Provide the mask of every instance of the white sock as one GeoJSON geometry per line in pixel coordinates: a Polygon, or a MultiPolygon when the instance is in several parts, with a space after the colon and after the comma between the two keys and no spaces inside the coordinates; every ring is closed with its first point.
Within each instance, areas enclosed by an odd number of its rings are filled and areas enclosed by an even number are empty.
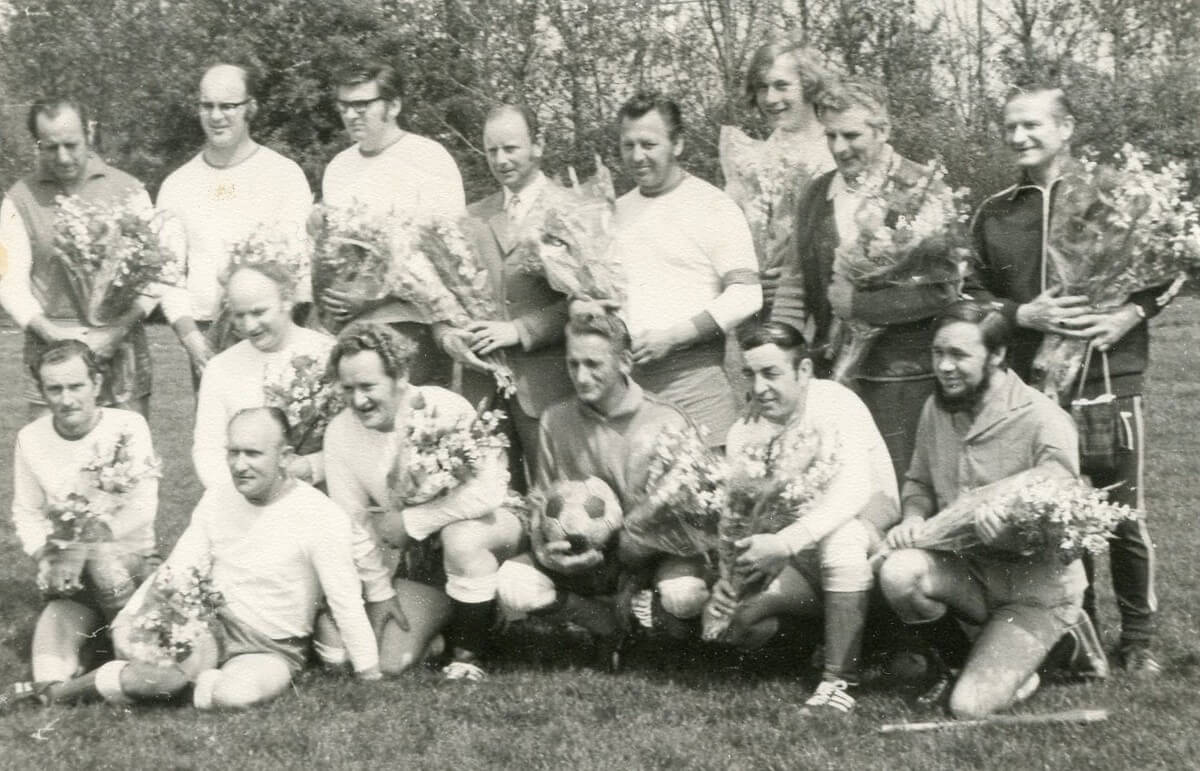
{"type": "Polygon", "coordinates": [[[99,695],[107,702],[113,704],[128,704],[132,701],[122,688],[120,682],[120,674],[128,664],[128,661],[115,660],[106,663],[97,669],[94,684],[99,695]]]}
{"type": "Polygon", "coordinates": [[[32,657],[32,670],[34,682],[63,681],[71,679],[81,674],[81,667],[77,656],[64,656],[53,654],[39,653],[32,657]]]}
{"type": "Polygon", "coordinates": [[[218,669],[209,669],[200,673],[194,682],[193,699],[193,706],[198,709],[208,710],[213,708],[213,696],[217,680],[221,674],[218,669]]]}

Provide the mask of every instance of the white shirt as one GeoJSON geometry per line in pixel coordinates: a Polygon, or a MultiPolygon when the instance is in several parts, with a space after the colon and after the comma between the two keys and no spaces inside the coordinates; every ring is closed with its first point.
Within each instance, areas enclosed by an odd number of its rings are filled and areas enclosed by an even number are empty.
{"type": "Polygon", "coordinates": [[[248,626],[273,639],[310,636],[322,596],[327,600],[356,672],[378,667],[378,646],[363,606],[359,583],[351,554],[350,523],[345,513],[324,495],[302,482],[291,482],[292,487],[275,500],[263,506],[252,504],[231,487],[207,490],[192,515],[191,521],[166,562],[172,569],[207,568],[211,561],[213,585],[222,593],[230,611],[248,626]]]}
{"type": "MultiPolygon", "coordinates": [[[[186,301],[163,297],[164,313],[171,322],[186,316],[207,322],[218,317],[222,292],[218,278],[228,264],[230,248],[255,232],[283,245],[306,259],[311,251],[305,226],[312,207],[312,194],[302,169],[294,162],[265,146],[259,146],[251,155],[233,166],[217,168],[205,161],[202,151],[166,178],[160,190],[156,208],[178,219],[181,229],[167,224],[167,246],[186,259],[186,301]]],[[[299,301],[311,299],[308,276],[300,276],[297,284],[299,301]]]]}
{"type": "MultiPolygon", "coordinates": [[[[73,440],[63,438],[54,428],[51,415],[46,415],[25,426],[18,432],[14,456],[13,502],[12,509],[14,525],[24,551],[31,555],[45,544],[53,529],[43,511],[49,498],[61,498],[72,492],[87,492],[82,469],[101,453],[110,452],[122,434],[130,435],[129,449],[134,470],[157,466],[148,426],[140,414],[128,410],[100,408],[100,420],[86,436],[73,440]]],[[[158,479],[156,472],[142,475],[132,490],[121,495],[123,501],[110,526],[115,542],[132,552],[153,550],[155,544],[154,522],[157,508],[158,479]]]]}
{"type": "MultiPolygon", "coordinates": [[[[851,390],[833,381],[810,379],[799,429],[816,431],[824,446],[833,446],[838,469],[820,500],[816,501],[809,512],[779,533],[793,553],[815,545],[847,521],[874,510],[877,519],[895,520],[899,511],[898,487],[887,447],[866,406],[851,390]]],[[[738,420],[729,430],[726,440],[726,457],[735,458],[753,448],[763,448],[784,429],[783,425],[763,419],[748,421],[744,418],[738,420]]]]}
{"type": "Polygon", "coordinates": [[[432,139],[406,132],[400,139],[378,153],[365,155],[356,144],[338,153],[326,168],[322,183],[323,202],[329,205],[347,208],[357,205],[366,206],[368,215],[380,217],[390,215],[440,215],[457,219],[465,214],[465,195],[461,176],[455,161],[442,145],[432,139]]]}
{"type": "MultiPolygon", "coordinates": [[[[239,410],[264,406],[266,397],[264,386],[282,376],[292,359],[299,356],[311,356],[320,361],[326,361],[335,339],[324,332],[293,326],[287,344],[278,351],[264,353],[253,346],[249,340],[243,340],[212,358],[205,367],[198,392],[192,454],[198,477],[206,490],[218,486],[234,489],[226,460],[227,423],[239,410]]],[[[306,456],[313,468],[314,483],[324,476],[320,453],[306,456]]]]}
{"type": "Polygon", "coordinates": [[[706,311],[722,329],[727,331],[760,309],[762,296],[757,281],[758,264],[749,227],[739,207],[731,198],[712,185],[688,174],[676,188],[659,196],[646,197],[636,188],[617,200],[614,226],[615,234],[613,246],[626,271],[629,281],[627,317],[630,331],[635,337],[644,331],[666,329],[706,311]],[[733,277],[748,278],[755,283],[729,283],[733,277]]]}
{"type": "MultiPolygon", "coordinates": [[[[324,446],[326,481],[330,497],[352,516],[356,523],[355,561],[369,602],[394,596],[390,578],[395,564],[394,556],[377,540],[368,510],[372,506],[388,507],[389,503],[387,477],[395,461],[399,441],[403,440],[402,427],[407,421],[402,413],[396,420],[397,429],[385,433],[366,428],[351,410],[345,410],[332,420],[326,431],[324,446]]],[[[504,496],[508,479],[501,452],[496,452],[470,480],[429,502],[406,507],[403,514],[405,530],[416,540],[423,540],[451,522],[483,516],[499,506],[504,496]]],[[[448,425],[465,416],[474,417],[476,412],[464,398],[448,390],[434,386],[412,386],[401,410],[412,412],[411,401],[418,397],[424,400],[428,411],[433,412],[448,425]]]]}

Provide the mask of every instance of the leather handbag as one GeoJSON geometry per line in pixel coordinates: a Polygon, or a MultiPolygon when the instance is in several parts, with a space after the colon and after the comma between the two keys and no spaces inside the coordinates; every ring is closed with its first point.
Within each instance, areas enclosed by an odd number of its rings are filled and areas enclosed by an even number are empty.
{"type": "Polygon", "coordinates": [[[1105,392],[1098,396],[1088,399],[1083,398],[1084,384],[1091,360],[1092,350],[1090,345],[1085,355],[1079,378],[1076,396],[1071,402],[1070,411],[1078,430],[1080,464],[1084,473],[1108,473],[1117,470],[1119,452],[1129,445],[1129,437],[1125,436],[1124,424],[1121,418],[1117,399],[1112,390],[1107,352],[1101,352],[1105,392]]]}

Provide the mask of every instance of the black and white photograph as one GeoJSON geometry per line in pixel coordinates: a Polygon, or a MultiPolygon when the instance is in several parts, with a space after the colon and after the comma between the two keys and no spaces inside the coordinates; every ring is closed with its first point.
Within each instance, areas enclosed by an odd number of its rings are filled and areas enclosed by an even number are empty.
{"type": "Polygon", "coordinates": [[[1200,487],[1200,345],[1200,3],[1176,0],[0,0],[0,508],[0,768],[999,769],[1192,768],[1200,749],[1200,487]]]}

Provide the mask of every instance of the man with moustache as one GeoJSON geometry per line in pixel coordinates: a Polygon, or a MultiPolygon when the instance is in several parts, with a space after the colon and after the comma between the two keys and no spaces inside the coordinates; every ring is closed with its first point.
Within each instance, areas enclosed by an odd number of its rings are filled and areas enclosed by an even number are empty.
{"type": "MultiPolygon", "coordinates": [[[[471,351],[479,357],[503,352],[514,377],[516,393],[506,400],[505,411],[513,426],[529,480],[536,479],[538,419],[545,408],[571,394],[571,383],[564,365],[563,328],[567,321],[567,298],[551,288],[543,275],[523,269],[516,256],[526,228],[535,227],[537,215],[558,200],[566,200],[569,193],[547,178],[541,169],[544,146],[534,111],[525,106],[501,105],[491,110],[485,120],[483,138],[488,165],[501,190],[467,207],[473,221],[472,237],[486,265],[505,318],[475,322],[466,332],[471,351]]],[[[494,381],[487,373],[473,372],[471,378],[480,384],[464,394],[473,404],[494,390],[494,381]]]]}
{"type": "MultiPolygon", "coordinates": [[[[200,80],[197,107],[199,121],[206,137],[203,149],[164,180],[157,199],[157,208],[168,215],[165,242],[183,261],[186,292],[165,294],[162,307],[190,358],[196,380],[210,358],[236,340],[236,334],[205,335],[221,314],[222,292],[218,278],[229,263],[230,249],[251,235],[260,236],[292,255],[308,253],[306,223],[312,207],[312,194],[302,169],[293,161],[252,139],[249,126],[258,110],[254,73],[246,67],[219,63],[207,69],[200,80]]],[[[308,281],[301,281],[299,302],[307,302],[308,281]]]]}
{"type": "Polygon", "coordinates": [[[1000,556],[914,549],[925,520],[955,501],[961,493],[1036,468],[1051,476],[1076,477],[1079,470],[1076,432],[1070,417],[1047,397],[1026,384],[1004,364],[1011,327],[994,304],[967,301],[951,305],[935,322],[931,356],[937,380],[935,391],[922,408],[913,458],[901,494],[902,521],[886,535],[892,549],[878,576],[885,598],[903,621],[910,624],[932,624],[948,614],[982,628],[949,695],[949,711],[958,718],[979,718],[1010,706],[1033,694],[1039,683],[1037,670],[1054,644],[1087,618],[1081,609],[1086,577],[1078,559],[1065,566],[1052,551],[1027,556],[1011,550],[1005,539],[1007,529],[998,511],[981,509],[974,523],[983,543],[1010,554],[1000,556]]]}
{"type": "Polygon", "coordinates": [[[656,93],[639,92],[620,109],[620,145],[622,160],[638,186],[616,201],[613,246],[628,275],[629,296],[625,314],[633,341],[634,379],[643,387],[683,409],[704,430],[708,444],[719,446],[737,415],[738,403],[724,370],[725,335],[762,308],[757,260],[749,227],[738,205],[723,192],[685,171],[678,161],[684,149],[682,113],[677,103],[656,93]]]}
{"type": "MultiPolygon", "coordinates": [[[[465,213],[465,196],[460,173],[451,155],[436,141],[404,130],[398,123],[402,108],[403,81],[399,72],[390,64],[374,62],[349,68],[336,78],[336,106],[349,136],[356,143],[337,154],[326,168],[322,182],[322,202],[331,207],[364,209],[369,217],[437,215],[457,219],[465,213]]],[[[416,385],[428,383],[449,384],[450,362],[435,343],[429,321],[416,306],[389,296],[373,299],[329,287],[316,298],[323,312],[343,326],[354,320],[387,323],[417,343],[418,348],[410,363],[409,381],[416,385]]],[[[459,336],[449,336],[447,344],[466,348],[459,336]]]]}
{"type": "Polygon", "coordinates": [[[785,264],[770,319],[789,324],[803,333],[811,323],[813,347],[829,346],[834,318],[861,320],[883,329],[856,374],[854,388],[870,410],[888,447],[897,478],[902,478],[911,456],[919,410],[934,387],[928,354],[933,316],[957,297],[957,287],[949,285],[902,286],[866,291],[856,289],[838,272],[836,256],[839,245],[859,239],[856,216],[864,199],[888,187],[900,191],[928,180],[932,171],[898,155],[889,143],[891,126],[885,89],[865,80],[844,80],[830,84],[816,97],[815,108],[838,168],[810,184],[797,209],[792,258],[785,264]]]}
{"type": "MultiPolygon", "coordinates": [[[[1019,171],[1019,182],[984,201],[971,224],[979,256],[978,279],[966,288],[974,297],[998,301],[1003,312],[1016,329],[1009,356],[1011,368],[1024,379],[1030,379],[1033,360],[1045,334],[1051,333],[1089,340],[1094,352],[1089,370],[1083,374],[1083,398],[1094,398],[1106,393],[1106,374],[1111,374],[1111,389],[1117,400],[1126,434],[1114,469],[1081,468],[1095,486],[1109,488],[1109,500],[1145,511],[1144,467],[1145,445],[1142,393],[1144,374],[1149,361],[1149,321],[1173,299],[1180,282],[1135,293],[1119,308],[1101,311],[1090,307],[1086,297],[1068,294],[1055,277],[1047,224],[1064,192],[1064,172],[1077,162],[1070,157],[1070,140],[1076,127],[1071,108],[1062,89],[1040,87],[1012,91],[1004,108],[1004,138],[1019,171]]],[[[1158,606],[1154,584],[1155,552],[1144,516],[1120,522],[1109,547],[1112,579],[1121,618],[1119,660],[1126,670],[1140,678],[1153,678],[1162,671],[1152,652],[1158,606]]],[[[1083,559],[1090,579],[1084,605],[1090,617],[1097,618],[1096,598],[1091,582],[1093,564],[1090,556],[1083,559]]],[[[1068,388],[1068,398],[1077,394],[1077,383],[1068,388]]]]}
{"type": "Polygon", "coordinates": [[[85,105],[71,98],[55,96],[38,100],[29,109],[27,125],[37,144],[37,171],[12,185],[0,206],[0,246],[7,254],[8,268],[0,282],[0,304],[25,333],[23,394],[29,405],[31,419],[44,414],[47,408],[30,368],[48,344],[69,338],[84,341],[98,359],[103,376],[99,404],[134,409],[147,416],[151,389],[151,361],[142,319],[155,308],[159,300],[144,295],[104,326],[92,326],[79,316],[87,298],[78,297],[54,250],[57,196],[75,196],[87,204],[125,205],[151,210],[149,197],[139,180],[106,164],[92,148],[85,105]]]}

